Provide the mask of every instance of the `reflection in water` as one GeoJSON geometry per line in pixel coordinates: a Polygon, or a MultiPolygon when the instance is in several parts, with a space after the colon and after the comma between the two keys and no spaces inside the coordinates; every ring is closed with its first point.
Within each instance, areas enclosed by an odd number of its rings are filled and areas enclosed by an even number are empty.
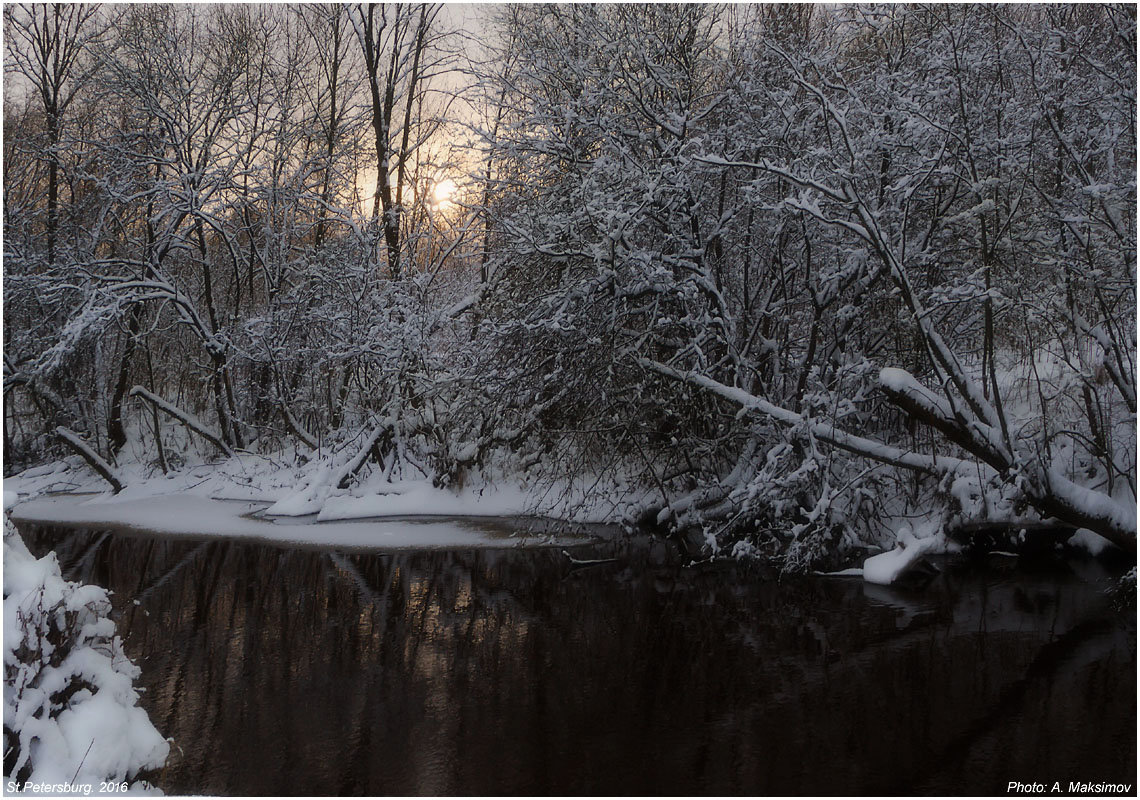
{"type": "Polygon", "coordinates": [[[197,542],[127,534],[38,529],[24,532],[33,552],[57,548],[66,576],[113,588],[127,651],[142,667],[143,702],[156,726],[179,745],[159,783],[170,794],[628,794],[1003,793],[1009,780],[1135,781],[1135,632],[1105,607],[1104,579],[1085,580],[1068,573],[948,571],[920,594],[903,594],[849,580],[775,581],[746,568],[716,565],[685,567],[663,544],[635,541],[594,545],[583,557],[617,556],[616,563],[574,570],[558,550],[441,551],[376,554],[325,552],[221,541],[197,542]]]}

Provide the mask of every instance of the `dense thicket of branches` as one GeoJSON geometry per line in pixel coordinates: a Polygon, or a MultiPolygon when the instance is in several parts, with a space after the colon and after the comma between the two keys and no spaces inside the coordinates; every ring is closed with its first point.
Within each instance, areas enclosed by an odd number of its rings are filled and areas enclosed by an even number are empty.
{"type": "Polygon", "coordinates": [[[314,436],[383,406],[401,388],[390,378],[425,349],[410,322],[424,314],[424,290],[463,237],[453,219],[444,231],[431,204],[431,183],[446,165],[444,148],[433,142],[445,104],[432,83],[453,56],[440,41],[436,7],[261,6],[88,8],[80,6],[11,6],[6,9],[9,85],[39,84],[49,74],[67,103],[12,89],[6,99],[5,208],[5,362],[7,465],[39,458],[52,444],[42,436],[50,424],[67,423],[111,455],[123,449],[130,423],[150,418],[151,408],[127,408],[129,387],[141,383],[171,402],[211,419],[225,445],[240,448],[283,429],[282,414],[314,436]]]}
{"type": "Polygon", "coordinates": [[[59,452],[55,426],[70,426],[110,458],[133,439],[166,469],[158,404],[130,401],[132,385],[192,414],[228,448],[320,450],[324,441],[359,435],[376,459],[338,474],[340,484],[371,468],[391,478],[401,459],[445,484],[476,466],[597,478],[598,493],[634,482],[657,497],[637,510],[641,519],[674,526],[697,524],[746,551],[777,542],[789,566],[806,566],[840,545],[876,540],[887,516],[942,508],[942,524],[1052,517],[1135,548],[1136,23],[1132,6],[502,6],[482,22],[480,57],[468,43],[462,106],[448,106],[441,88],[457,85],[459,37],[445,35],[436,6],[6,8],[7,69],[29,92],[8,92],[5,114],[5,425],[7,470],[59,452]],[[460,203],[438,203],[431,186],[446,177],[466,185],[460,203]],[[469,142],[451,165],[444,151],[469,142]]]}

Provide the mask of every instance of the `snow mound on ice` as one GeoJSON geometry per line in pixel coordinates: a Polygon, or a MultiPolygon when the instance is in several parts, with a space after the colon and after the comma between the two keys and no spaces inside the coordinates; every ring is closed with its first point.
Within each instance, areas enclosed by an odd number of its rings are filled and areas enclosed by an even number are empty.
{"type": "Polygon", "coordinates": [[[1113,547],[1112,543],[1101,536],[1087,529],[1081,528],[1076,531],[1069,539],[1067,543],[1072,546],[1081,548],[1085,550],[1091,555],[1096,556],[1108,548],[1113,547]]]}

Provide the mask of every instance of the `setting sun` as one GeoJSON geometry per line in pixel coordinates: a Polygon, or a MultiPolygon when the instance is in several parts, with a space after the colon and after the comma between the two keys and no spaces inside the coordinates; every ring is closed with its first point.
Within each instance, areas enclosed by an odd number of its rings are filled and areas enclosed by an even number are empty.
{"type": "Polygon", "coordinates": [[[457,184],[452,179],[445,179],[435,184],[433,190],[433,199],[435,205],[440,206],[451,204],[457,189],[457,184]]]}

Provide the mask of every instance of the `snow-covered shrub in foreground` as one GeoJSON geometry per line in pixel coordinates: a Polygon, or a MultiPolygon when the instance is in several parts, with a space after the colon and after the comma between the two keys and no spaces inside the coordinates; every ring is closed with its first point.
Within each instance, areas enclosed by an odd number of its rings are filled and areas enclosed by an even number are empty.
{"type": "Polygon", "coordinates": [[[153,793],[153,788],[136,778],[141,771],[160,768],[166,762],[169,746],[137,703],[138,695],[132,684],[140,671],[125,655],[111,619],[107,589],[63,580],[54,552],[38,560],[28,551],[11,521],[4,519],[4,776],[23,783],[89,785],[97,792],[106,781],[121,784],[134,780],[130,790],[153,793]]]}

